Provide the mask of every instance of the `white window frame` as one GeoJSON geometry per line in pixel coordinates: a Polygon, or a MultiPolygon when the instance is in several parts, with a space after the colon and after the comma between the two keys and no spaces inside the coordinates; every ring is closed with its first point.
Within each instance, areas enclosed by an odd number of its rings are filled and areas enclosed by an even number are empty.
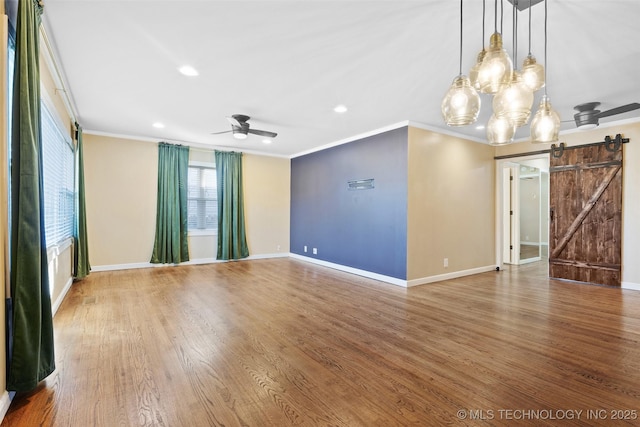
{"type": "MultiPolygon", "coordinates": [[[[63,136],[73,155],[73,192],[74,196],[73,209],[73,215],[71,221],[75,222],[75,206],[77,195],[75,183],[75,146],[70,134],[70,123],[66,128],[56,108],[44,86],[41,84],[41,103],[46,107],[49,114],[52,118],[61,135],[63,136]]],[[[61,251],[70,246],[73,241],[73,229],[74,225],[72,223],[71,231],[71,235],[54,242],[47,239],[47,245],[48,251],[55,247],[55,251],[61,251]]],[[[45,229],[47,228],[46,219],[47,212],[45,210],[45,229]]],[[[43,156],[44,154],[44,134],[43,136],[42,142],[43,144],[43,156]]]]}
{"type": "MultiPolygon", "coordinates": [[[[217,236],[218,232],[217,227],[217,223],[215,229],[188,229],[188,236],[217,236]]],[[[190,161],[188,166],[191,167],[211,169],[215,171],[215,163],[196,161],[190,161]]],[[[190,200],[187,198],[187,202],[190,200]]],[[[217,180],[216,183],[217,186],[217,180]]],[[[217,195],[216,198],[217,201],[217,195]]]]}

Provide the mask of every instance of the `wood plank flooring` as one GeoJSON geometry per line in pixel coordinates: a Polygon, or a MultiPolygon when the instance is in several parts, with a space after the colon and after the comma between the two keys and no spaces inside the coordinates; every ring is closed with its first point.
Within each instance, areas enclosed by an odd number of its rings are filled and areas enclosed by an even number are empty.
{"type": "Polygon", "coordinates": [[[640,425],[640,292],[550,280],[543,262],[405,289],[295,260],[283,258],[202,265],[92,273],[87,279],[74,285],[55,317],[57,370],[34,392],[16,396],[1,427],[42,426],[311,426],[640,425]]]}

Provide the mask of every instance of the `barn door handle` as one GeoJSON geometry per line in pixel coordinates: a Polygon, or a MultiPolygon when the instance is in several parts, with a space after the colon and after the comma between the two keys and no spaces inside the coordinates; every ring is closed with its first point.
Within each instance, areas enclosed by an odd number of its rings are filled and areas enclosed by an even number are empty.
{"type": "Polygon", "coordinates": [[[554,210],[552,207],[550,210],[550,220],[553,221],[554,219],[554,210]]]}

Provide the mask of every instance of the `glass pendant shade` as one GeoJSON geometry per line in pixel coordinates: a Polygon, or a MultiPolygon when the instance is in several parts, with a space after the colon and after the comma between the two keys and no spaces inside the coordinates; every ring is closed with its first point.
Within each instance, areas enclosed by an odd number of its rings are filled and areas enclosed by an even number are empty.
{"type": "Polygon", "coordinates": [[[509,119],[504,117],[500,118],[494,115],[491,116],[491,117],[487,125],[487,138],[490,143],[495,145],[504,144],[512,143],[515,133],[515,126],[509,119]]]}
{"type": "Polygon", "coordinates": [[[539,108],[534,117],[531,124],[531,143],[553,143],[558,141],[560,124],[560,119],[558,114],[553,109],[548,97],[544,95],[539,105],[539,108]]]}
{"type": "Polygon", "coordinates": [[[480,83],[478,77],[480,68],[483,62],[484,58],[486,54],[486,50],[484,49],[477,55],[477,61],[471,69],[469,73],[469,79],[471,84],[476,90],[480,90],[480,83]]]}
{"type": "Polygon", "coordinates": [[[469,79],[463,75],[459,75],[454,80],[443,100],[441,106],[443,117],[447,125],[452,126],[462,126],[474,123],[477,119],[480,109],[481,103],[480,98],[477,92],[471,85],[469,79]]]}
{"type": "Polygon", "coordinates": [[[545,86],[545,77],[544,68],[541,64],[537,63],[535,58],[533,55],[529,54],[524,61],[522,70],[521,74],[523,83],[533,92],[534,92],[545,86]]]}
{"type": "Polygon", "coordinates": [[[528,120],[530,116],[534,98],[532,92],[527,86],[523,84],[520,74],[516,71],[512,75],[511,81],[509,85],[503,88],[494,96],[493,103],[493,107],[494,115],[499,118],[507,118],[517,127],[524,125],[528,120]]]}
{"type": "Polygon", "coordinates": [[[480,92],[484,93],[493,94],[497,93],[501,88],[509,84],[513,70],[513,66],[512,61],[503,47],[501,34],[496,32],[491,35],[490,42],[490,46],[485,55],[478,73],[478,83],[480,87],[480,92]]]}

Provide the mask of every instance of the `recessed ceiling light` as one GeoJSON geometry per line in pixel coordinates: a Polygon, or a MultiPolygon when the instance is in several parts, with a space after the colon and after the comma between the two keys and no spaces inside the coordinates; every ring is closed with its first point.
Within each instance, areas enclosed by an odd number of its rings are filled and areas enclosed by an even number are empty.
{"type": "Polygon", "coordinates": [[[346,106],[342,104],[335,106],[334,111],[337,113],[344,113],[348,110],[346,106]]]}
{"type": "Polygon", "coordinates": [[[165,126],[164,124],[159,122],[154,122],[152,126],[156,128],[160,128],[159,129],[166,127],[165,126]]]}
{"type": "Polygon", "coordinates": [[[273,142],[271,141],[273,140],[266,138],[261,141],[265,144],[270,144],[273,142]]]}
{"type": "Polygon", "coordinates": [[[180,66],[179,70],[183,75],[188,76],[198,76],[199,74],[197,70],[191,66],[189,65],[185,65],[181,67],[180,66]]]}
{"type": "Polygon", "coordinates": [[[477,130],[481,130],[485,129],[485,126],[483,125],[479,125],[474,128],[477,130]]]}

